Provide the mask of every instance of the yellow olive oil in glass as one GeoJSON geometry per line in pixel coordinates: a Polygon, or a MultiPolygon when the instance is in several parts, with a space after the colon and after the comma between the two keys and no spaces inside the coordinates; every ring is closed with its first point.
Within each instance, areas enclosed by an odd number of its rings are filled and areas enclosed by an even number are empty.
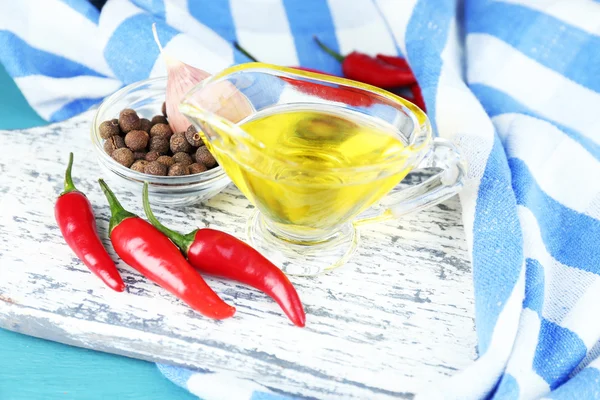
{"type": "Polygon", "coordinates": [[[229,141],[225,132],[224,137],[209,144],[217,159],[240,190],[270,219],[289,235],[301,237],[312,236],[310,231],[314,230],[314,237],[322,236],[324,230],[333,230],[340,224],[360,213],[398,184],[412,167],[405,164],[406,158],[403,152],[405,144],[389,124],[358,112],[333,106],[321,105],[317,109],[313,103],[310,108],[299,104],[292,106],[277,106],[256,113],[237,124],[250,138],[236,138],[229,141]]]}

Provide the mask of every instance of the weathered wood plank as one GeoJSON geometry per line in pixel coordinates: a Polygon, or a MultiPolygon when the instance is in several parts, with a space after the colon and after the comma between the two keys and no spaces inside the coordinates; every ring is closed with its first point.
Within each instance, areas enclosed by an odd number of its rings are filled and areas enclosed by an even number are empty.
{"type": "MultiPolygon", "coordinates": [[[[473,321],[473,298],[469,263],[457,199],[403,219],[362,228],[362,245],[356,257],[346,267],[316,278],[292,278],[307,308],[307,327],[302,330],[291,325],[274,302],[259,292],[224,280],[208,278],[209,284],[228,302],[238,308],[235,318],[217,323],[202,317],[122,263],[117,264],[129,288],[120,295],[103,286],[66,247],[54,222],[53,203],[62,186],[64,167],[69,151],[75,151],[75,182],[95,206],[101,235],[106,238],[109,210],[96,181],[104,173],[97,165],[89,138],[90,112],[65,123],[22,131],[0,131],[0,254],[0,327],[65,343],[140,358],[215,371],[227,371],[286,393],[319,398],[409,398],[420,388],[452,374],[474,360],[476,340],[473,321]]],[[[155,206],[155,211],[166,224],[183,231],[207,225],[244,238],[245,224],[253,208],[233,186],[221,194],[202,205],[178,209],[155,206]]],[[[104,176],[127,208],[143,216],[139,194],[121,187],[114,177],[104,176]]]]}

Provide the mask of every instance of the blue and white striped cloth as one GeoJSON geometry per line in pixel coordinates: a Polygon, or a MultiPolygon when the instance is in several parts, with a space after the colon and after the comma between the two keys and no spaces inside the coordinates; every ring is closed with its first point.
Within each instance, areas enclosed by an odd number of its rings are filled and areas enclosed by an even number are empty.
{"type": "MultiPolygon", "coordinates": [[[[211,72],[247,60],[230,46],[235,39],[262,61],[287,65],[301,65],[339,73],[339,64],[314,46],[314,33],[343,54],[357,49],[368,53],[405,54],[422,87],[428,111],[438,135],[455,140],[468,158],[470,168],[467,186],[461,194],[465,228],[472,256],[479,357],[469,368],[419,394],[420,398],[495,399],[600,399],[600,46],[600,3],[590,0],[464,0],[402,0],[109,0],[100,13],[84,0],[4,0],[0,12],[0,59],[37,112],[49,121],[59,121],[82,112],[123,85],[166,72],[152,38],[151,23],[157,21],[160,38],[167,50],[182,60],[211,72]]],[[[160,365],[164,375],[203,398],[279,399],[255,382],[236,380],[236,376],[199,373],[160,365]]]]}

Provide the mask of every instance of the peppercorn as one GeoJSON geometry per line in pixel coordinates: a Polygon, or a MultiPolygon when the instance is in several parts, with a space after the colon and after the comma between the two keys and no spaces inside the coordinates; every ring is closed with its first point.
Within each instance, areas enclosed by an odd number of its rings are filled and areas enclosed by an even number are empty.
{"type": "Polygon", "coordinates": [[[114,150],[111,156],[115,160],[122,165],[126,167],[130,167],[133,164],[134,160],[133,152],[130,149],[126,148],[121,148],[114,150]]]}
{"type": "Polygon", "coordinates": [[[205,165],[197,163],[192,163],[194,164],[189,165],[189,168],[190,174],[195,174],[207,171],[207,169],[205,165]]]}
{"type": "Polygon", "coordinates": [[[167,115],[166,106],[166,102],[163,102],[161,110],[163,115],[163,116],[168,117],[167,115]]]}
{"type": "Polygon", "coordinates": [[[185,137],[185,133],[181,132],[180,133],[176,133],[171,136],[170,143],[170,148],[173,153],[184,152],[189,152],[192,148],[192,147],[185,137]]]}
{"type": "Polygon", "coordinates": [[[134,159],[137,160],[144,160],[147,153],[144,151],[138,151],[133,153],[134,155],[134,159]]]}
{"type": "Polygon", "coordinates": [[[145,166],[148,164],[148,161],[144,160],[137,160],[131,165],[131,169],[141,173],[144,173],[145,166]]]}
{"type": "Polygon", "coordinates": [[[148,133],[149,133],[152,126],[153,125],[151,121],[145,118],[141,118],[143,119],[140,119],[140,130],[142,130],[148,133]]]}
{"type": "Polygon", "coordinates": [[[167,166],[164,165],[157,161],[152,161],[147,164],[144,168],[144,173],[152,175],[161,176],[165,176],[167,173],[167,166]]]}
{"type": "Polygon", "coordinates": [[[159,137],[152,137],[150,140],[149,150],[151,151],[155,151],[161,154],[162,155],[166,154],[169,150],[169,140],[165,138],[159,137]]]}
{"type": "Polygon", "coordinates": [[[105,121],[100,124],[99,128],[99,132],[102,139],[107,139],[111,137],[111,136],[115,136],[120,134],[120,130],[118,122],[118,119],[116,124],[113,122],[116,120],[111,120],[109,121],[105,121]]]}
{"type": "Polygon", "coordinates": [[[141,125],[139,117],[135,111],[131,109],[125,109],[120,112],[119,118],[119,124],[120,128],[123,133],[127,133],[133,130],[139,130],[141,125]]]}
{"type": "Polygon", "coordinates": [[[181,163],[176,163],[169,167],[168,174],[168,176],[180,176],[187,175],[189,174],[189,170],[188,165],[181,163]]]}
{"type": "Polygon", "coordinates": [[[165,116],[161,115],[157,115],[153,117],[151,121],[153,125],[158,124],[168,124],[167,118],[165,116]]]}
{"type": "Polygon", "coordinates": [[[150,131],[150,136],[153,137],[161,137],[169,140],[173,133],[169,125],[161,123],[157,124],[153,125],[150,131]]]}
{"type": "Polygon", "coordinates": [[[191,165],[193,162],[192,157],[187,153],[181,152],[177,152],[179,153],[175,153],[172,157],[175,163],[182,163],[187,165],[191,165]]]}
{"type": "Polygon", "coordinates": [[[121,148],[125,147],[124,139],[120,136],[111,136],[111,137],[107,139],[104,143],[104,149],[107,154],[112,155],[113,151],[119,148],[121,148]]]}
{"type": "Polygon", "coordinates": [[[207,147],[203,146],[198,148],[195,155],[196,158],[196,162],[199,163],[204,164],[209,170],[217,165],[217,162],[214,157],[210,152],[207,147]]]}
{"type": "Polygon", "coordinates": [[[176,163],[175,162],[175,161],[172,157],[164,155],[159,157],[157,158],[159,159],[155,160],[166,166],[169,167],[176,163]]]}
{"type": "Polygon", "coordinates": [[[160,156],[160,154],[156,151],[150,151],[146,154],[145,159],[145,160],[150,162],[152,161],[156,161],[160,156]]]}
{"type": "Polygon", "coordinates": [[[145,149],[148,144],[149,136],[145,131],[139,130],[133,130],[126,134],[125,139],[125,143],[127,147],[133,151],[139,151],[145,149]]]}
{"type": "Polygon", "coordinates": [[[187,140],[193,147],[197,147],[205,145],[200,135],[197,131],[193,125],[190,125],[186,131],[185,134],[187,140]]]}

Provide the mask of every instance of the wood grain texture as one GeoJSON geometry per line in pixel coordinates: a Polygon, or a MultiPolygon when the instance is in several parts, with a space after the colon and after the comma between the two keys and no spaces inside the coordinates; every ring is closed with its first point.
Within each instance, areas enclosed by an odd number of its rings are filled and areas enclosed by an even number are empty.
{"type": "MultiPolygon", "coordinates": [[[[362,242],[357,255],[347,266],[325,275],[313,278],[292,277],[307,310],[307,328],[295,328],[271,299],[257,291],[223,280],[206,278],[210,285],[228,302],[239,309],[234,319],[214,322],[196,314],[171,295],[121,262],[117,264],[128,287],[127,293],[114,293],[93,276],[64,243],[54,220],[53,203],[62,186],[62,179],[69,150],[75,153],[74,177],[77,187],[87,194],[95,208],[100,233],[113,256],[107,237],[109,209],[96,181],[100,172],[89,139],[90,112],[65,123],[21,131],[0,131],[0,239],[0,327],[81,347],[211,371],[231,372],[280,392],[311,398],[344,399],[411,398],[416,391],[465,367],[475,358],[476,338],[473,319],[473,298],[469,260],[456,197],[432,209],[394,221],[361,228],[362,242]]],[[[167,225],[186,232],[197,226],[210,226],[244,238],[245,226],[253,208],[233,186],[204,204],[176,210],[155,206],[155,212],[167,225]]],[[[141,195],[123,188],[114,176],[104,176],[126,208],[142,216],[141,195]]]]}

